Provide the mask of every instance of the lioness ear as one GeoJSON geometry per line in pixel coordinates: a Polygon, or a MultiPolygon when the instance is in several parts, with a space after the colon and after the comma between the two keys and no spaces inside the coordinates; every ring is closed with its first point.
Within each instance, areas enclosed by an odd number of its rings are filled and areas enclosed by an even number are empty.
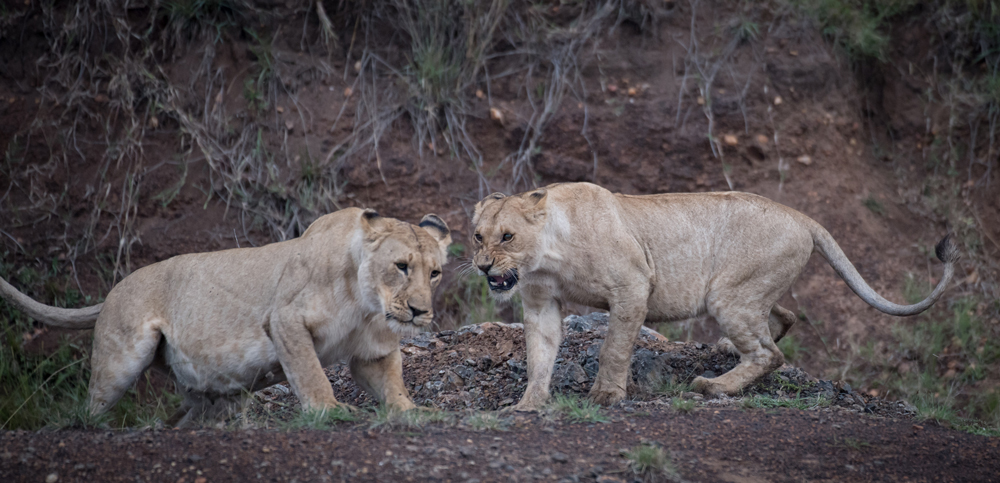
{"type": "Polygon", "coordinates": [[[530,222],[536,222],[544,220],[546,214],[547,194],[547,190],[542,188],[528,194],[526,201],[527,208],[525,216],[530,222]]]}
{"type": "Polygon", "coordinates": [[[494,192],[483,199],[475,205],[475,209],[474,214],[472,221],[473,225],[478,224],[479,219],[482,212],[485,207],[489,204],[497,200],[501,200],[507,196],[502,193],[498,192],[494,192]]]}
{"type": "Polygon", "coordinates": [[[385,227],[386,222],[386,218],[380,216],[378,212],[372,209],[365,209],[361,215],[361,223],[365,232],[366,236],[369,240],[375,240],[385,227]]]}
{"type": "Polygon", "coordinates": [[[434,214],[428,214],[423,217],[418,226],[422,228],[438,241],[440,247],[443,255],[447,258],[447,247],[451,244],[452,240],[448,226],[441,218],[434,214]]]}

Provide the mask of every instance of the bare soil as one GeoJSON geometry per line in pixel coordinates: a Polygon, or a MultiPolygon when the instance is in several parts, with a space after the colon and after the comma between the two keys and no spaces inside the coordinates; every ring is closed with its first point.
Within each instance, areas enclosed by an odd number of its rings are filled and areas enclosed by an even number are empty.
{"type": "Polygon", "coordinates": [[[763,482],[768,481],[928,481],[983,482],[997,481],[1000,441],[909,421],[858,416],[852,413],[791,410],[698,409],[686,414],[657,407],[609,410],[610,423],[576,424],[534,415],[516,415],[509,431],[474,431],[463,425],[432,424],[418,429],[384,432],[361,425],[344,424],[331,431],[225,431],[221,430],[117,432],[99,431],[11,431],[0,434],[0,477],[5,481],[44,481],[55,473],[60,481],[167,481],[172,482],[249,481],[597,481],[610,483],[636,480],[621,452],[643,443],[659,444],[670,453],[681,481],[763,482]]]}

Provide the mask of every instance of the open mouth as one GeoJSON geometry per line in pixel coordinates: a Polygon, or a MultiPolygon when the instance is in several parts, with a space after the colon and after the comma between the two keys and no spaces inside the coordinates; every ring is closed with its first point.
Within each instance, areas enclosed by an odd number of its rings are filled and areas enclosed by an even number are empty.
{"type": "Polygon", "coordinates": [[[512,270],[501,275],[495,276],[488,276],[487,278],[491,290],[496,291],[505,291],[509,290],[515,286],[518,280],[516,270],[512,270]]]}

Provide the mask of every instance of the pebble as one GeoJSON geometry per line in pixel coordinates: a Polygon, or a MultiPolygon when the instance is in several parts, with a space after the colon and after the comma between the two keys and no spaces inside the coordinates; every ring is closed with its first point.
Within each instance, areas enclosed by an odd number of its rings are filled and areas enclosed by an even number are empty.
{"type": "Polygon", "coordinates": [[[47,483],[55,483],[58,481],[59,477],[57,473],[51,473],[46,476],[45,481],[47,483]]]}

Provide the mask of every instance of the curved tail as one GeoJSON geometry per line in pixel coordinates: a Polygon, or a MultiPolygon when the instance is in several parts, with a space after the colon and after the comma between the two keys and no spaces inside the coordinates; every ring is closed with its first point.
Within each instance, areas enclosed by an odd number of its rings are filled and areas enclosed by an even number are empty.
{"type": "Polygon", "coordinates": [[[901,305],[890,302],[878,294],[867,284],[827,230],[814,221],[808,225],[814,241],[815,247],[855,293],[871,306],[883,312],[891,315],[902,316],[914,315],[923,312],[938,300],[952,279],[954,272],[954,264],[960,257],[958,250],[949,236],[945,236],[936,246],[936,255],[945,264],[943,277],[929,296],[920,302],[910,305],[901,305]]]}
{"type": "Polygon", "coordinates": [[[103,303],[88,307],[77,309],[68,309],[49,306],[38,302],[17,290],[4,279],[0,277],[0,295],[34,320],[53,326],[72,329],[84,329],[93,328],[98,315],[103,307],[103,303]]]}

